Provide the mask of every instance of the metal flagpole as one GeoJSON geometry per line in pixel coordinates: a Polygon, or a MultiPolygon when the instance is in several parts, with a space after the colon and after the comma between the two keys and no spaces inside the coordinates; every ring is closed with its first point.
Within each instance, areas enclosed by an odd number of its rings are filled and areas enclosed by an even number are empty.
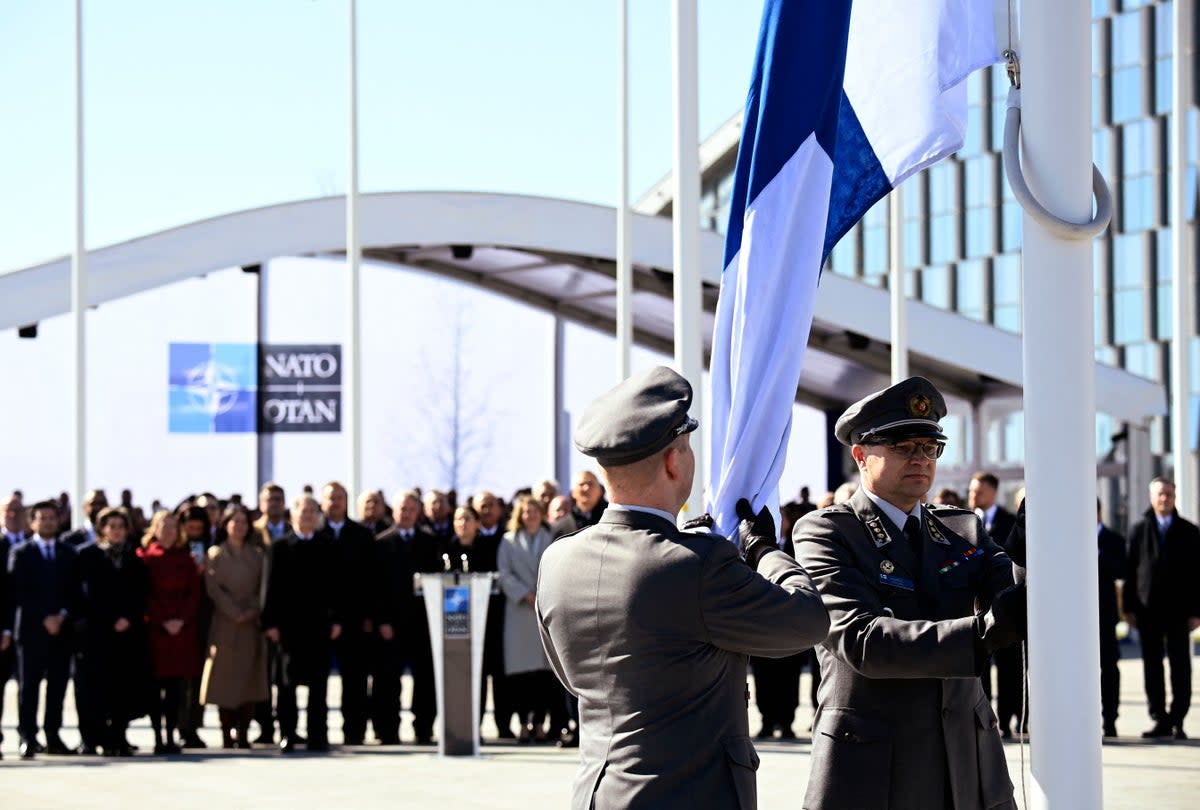
{"type": "MultiPolygon", "coordinates": [[[[673,127],[674,149],[673,172],[674,342],[676,370],[692,384],[694,394],[691,412],[705,422],[703,415],[703,361],[701,279],[699,263],[699,206],[700,184],[698,128],[698,32],[696,3],[692,0],[673,0],[672,9],[673,93],[673,127]]],[[[700,430],[692,435],[696,474],[691,495],[683,510],[683,517],[695,516],[704,510],[703,487],[706,469],[705,446],[700,430]]]]}
{"type": "Polygon", "coordinates": [[[891,311],[891,379],[893,384],[900,382],[908,377],[907,311],[904,283],[903,252],[903,215],[902,192],[901,188],[895,188],[889,196],[889,249],[890,259],[889,276],[891,311]]]}
{"type": "Polygon", "coordinates": [[[357,66],[357,35],[356,0],[349,0],[349,87],[349,156],[346,214],[346,247],[348,278],[348,299],[349,305],[344,364],[344,389],[347,401],[343,403],[343,416],[349,451],[348,495],[352,504],[362,488],[362,473],[361,322],[361,288],[360,281],[361,251],[358,216],[359,207],[358,147],[357,66]]]}
{"type": "MultiPolygon", "coordinates": [[[[1023,220],[1023,353],[1028,537],[1030,736],[1034,808],[1102,807],[1098,634],[1080,629],[1095,626],[1098,607],[1095,538],[1096,516],[1092,240],[1057,237],[1026,211],[1023,220]]],[[[1021,9],[1022,144],[1025,175],[1042,204],[1059,217],[1079,224],[1091,220],[1090,11],[1087,0],[1024,0],[1021,9]]]]}
{"type": "MultiPolygon", "coordinates": [[[[1171,227],[1173,270],[1173,336],[1170,355],[1171,397],[1171,443],[1175,462],[1174,474],[1179,512],[1194,520],[1199,513],[1196,464],[1191,447],[1191,416],[1190,399],[1192,385],[1189,354],[1195,319],[1190,225],[1187,215],[1188,115],[1191,108],[1192,80],[1192,3],[1176,1],[1173,5],[1173,62],[1171,172],[1171,227]]],[[[1135,498],[1145,498],[1145,492],[1131,493],[1135,498]]]]}
{"type": "Polygon", "coordinates": [[[74,421],[73,434],[75,453],[74,461],[73,526],[77,530],[84,526],[83,498],[87,488],[86,334],[85,319],[87,308],[87,293],[84,206],[84,115],[83,100],[84,88],[82,0],[75,0],[75,180],[74,239],[72,258],[71,295],[75,342],[74,351],[75,382],[74,421]]]}
{"type": "Polygon", "coordinates": [[[616,260],[616,304],[617,382],[630,376],[633,327],[631,303],[632,290],[631,241],[631,213],[628,199],[629,177],[628,40],[628,0],[618,0],[619,69],[618,94],[618,190],[616,234],[617,239],[616,260]]]}

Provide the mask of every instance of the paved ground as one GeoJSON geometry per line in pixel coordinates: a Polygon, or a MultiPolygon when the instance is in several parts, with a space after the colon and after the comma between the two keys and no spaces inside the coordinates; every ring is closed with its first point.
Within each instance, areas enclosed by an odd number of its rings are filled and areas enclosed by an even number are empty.
{"type": "MultiPolygon", "coordinates": [[[[270,808],[337,810],[344,808],[486,808],[490,810],[534,810],[567,806],[577,753],[552,748],[488,745],[478,759],[444,759],[416,746],[341,748],[326,756],[301,754],[285,757],[271,750],[238,753],[210,750],[164,759],[143,755],[125,760],[40,757],[28,763],[16,757],[15,684],[6,692],[4,759],[0,764],[0,807],[27,810],[70,807],[74,810],[108,810],[154,806],[183,810],[270,808]]],[[[1103,745],[1105,807],[1115,810],[1191,810],[1200,805],[1200,738],[1200,717],[1194,711],[1186,723],[1190,741],[1147,744],[1137,734],[1147,726],[1139,661],[1122,661],[1122,711],[1118,726],[1123,738],[1103,745]]],[[[796,808],[808,775],[810,746],[803,737],[798,743],[768,742],[757,745],[763,762],[758,776],[761,808],[796,808]]],[[[1031,749],[1013,744],[1006,747],[1013,778],[1020,792],[1020,762],[1023,754],[1027,770],[1031,749]]],[[[152,745],[149,726],[143,721],[132,728],[130,738],[145,751],[152,745]]],[[[220,736],[211,725],[203,734],[213,744],[220,736]]],[[[796,729],[808,728],[812,714],[801,715],[796,729]]],[[[63,732],[68,744],[77,738],[73,725],[63,732]]],[[[1196,692],[1200,696],[1200,666],[1195,670],[1196,692]]],[[[331,703],[337,700],[336,679],[331,684],[331,703]]],[[[484,725],[486,735],[495,733],[489,718],[484,725]]],[[[331,729],[340,727],[340,719],[331,717],[331,729]]]]}

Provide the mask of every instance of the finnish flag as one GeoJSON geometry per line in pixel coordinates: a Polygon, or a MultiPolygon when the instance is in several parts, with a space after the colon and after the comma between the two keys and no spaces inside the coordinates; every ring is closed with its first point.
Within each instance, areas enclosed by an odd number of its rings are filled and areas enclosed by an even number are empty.
{"type": "Polygon", "coordinates": [[[968,105],[962,80],[974,70],[1000,61],[991,0],[766,0],[737,161],[711,355],[711,443],[707,506],[723,535],[732,536],[737,521],[733,507],[739,497],[750,498],[756,510],[765,504],[775,508],[789,437],[792,410],[813,315],[820,270],[831,248],[873,205],[905,179],[962,147],[968,105]]]}

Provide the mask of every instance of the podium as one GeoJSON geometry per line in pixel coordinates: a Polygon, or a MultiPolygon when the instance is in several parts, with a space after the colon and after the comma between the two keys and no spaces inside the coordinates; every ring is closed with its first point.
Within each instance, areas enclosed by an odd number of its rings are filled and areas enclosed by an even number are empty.
{"type": "Polygon", "coordinates": [[[483,649],[487,612],[495,573],[448,572],[443,574],[417,574],[424,597],[430,637],[437,697],[436,736],[439,756],[478,756],[480,751],[479,728],[482,708],[480,704],[483,649]]]}

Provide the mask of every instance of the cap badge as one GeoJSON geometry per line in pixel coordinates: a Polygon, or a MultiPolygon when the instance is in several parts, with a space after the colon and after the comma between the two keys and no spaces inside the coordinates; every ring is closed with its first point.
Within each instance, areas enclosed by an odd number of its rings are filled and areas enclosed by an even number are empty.
{"type": "Polygon", "coordinates": [[[894,564],[889,560],[884,559],[880,564],[880,569],[882,573],[886,574],[890,574],[894,572],[895,568],[894,564]]]}
{"type": "Polygon", "coordinates": [[[915,417],[928,418],[932,407],[932,403],[929,397],[923,394],[915,394],[908,399],[908,406],[910,414],[915,417]]]}

